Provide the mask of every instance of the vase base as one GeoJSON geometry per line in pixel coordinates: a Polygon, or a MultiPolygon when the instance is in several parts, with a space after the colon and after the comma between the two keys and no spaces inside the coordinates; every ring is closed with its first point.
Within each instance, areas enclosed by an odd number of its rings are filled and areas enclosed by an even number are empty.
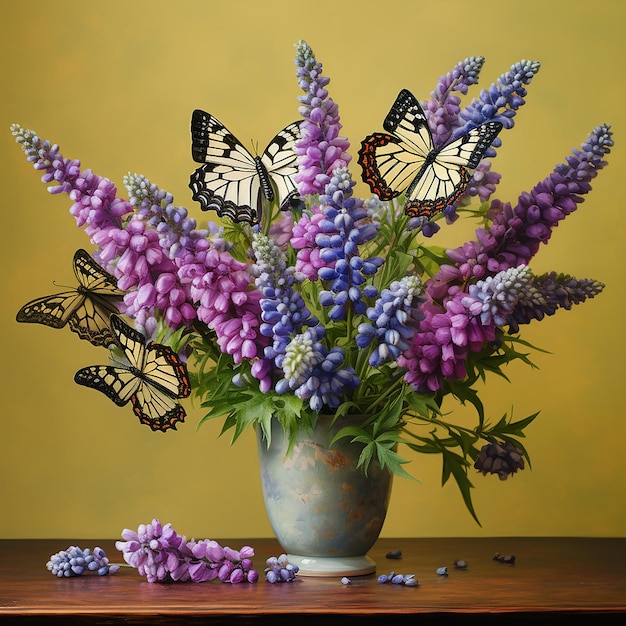
{"type": "Polygon", "coordinates": [[[333,557],[303,556],[289,553],[288,556],[289,562],[299,567],[298,576],[305,576],[327,577],[344,576],[362,576],[375,573],[376,569],[376,564],[369,556],[333,557]]]}

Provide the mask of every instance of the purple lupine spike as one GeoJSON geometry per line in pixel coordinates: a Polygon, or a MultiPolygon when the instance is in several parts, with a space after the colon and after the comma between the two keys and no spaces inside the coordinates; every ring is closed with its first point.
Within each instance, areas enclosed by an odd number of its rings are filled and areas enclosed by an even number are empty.
{"type": "Polygon", "coordinates": [[[534,278],[522,293],[518,302],[508,319],[510,325],[509,332],[517,334],[520,325],[527,324],[534,320],[540,320],[555,313],[560,308],[568,310],[575,304],[579,304],[598,295],[604,288],[605,284],[593,279],[577,279],[569,275],[550,272],[534,278]]]}
{"type": "Polygon", "coordinates": [[[332,409],[339,406],[343,394],[359,385],[360,381],[352,367],[342,367],[344,360],[344,352],[342,348],[334,347],[329,351],[321,342],[326,330],[321,325],[317,325],[294,337],[287,347],[282,365],[285,377],[277,382],[276,391],[281,394],[291,390],[297,397],[308,401],[311,409],[318,412],[327,407],[332,409]]]}
{"type": "Polygon", "coordinates": [[[216,333],[218,346],[222,352],[232,355],[236,363],[246,359],[251,360],[261,356],[267,343],[260,333],[260,304],[261,294],[258,290],[250,288],[254,281],[247,265],[236,260],[227,252],[212,248],[176,260],[179,266],[178,275],[180,280],[190,291],[190,297],[197,310],[197,317],[216,333]]]}
{"type": "Polygon", "coordinates": [[[223,547],[213,540],[188,541],[174,530],[171,524],[162,525],[157,518],[148,525],[141,524],[136,531],[125,529],[122,533],[123,541],[116,541],[116,548],[122,552],[124,560],[133,567],[137,568],[140,575],[145,576],[149,583],[171,581],[190,581],[198,583],[218,579],[225,583],[256,582],[259,573],[254,570],[251,558],[255,551],[249,546],[245,546],[239,551],[227,547],[223,547]]]}
{"type": "Polygon", "coordinates": [[[298,279],[293,267],[288,268],[285,254],[272,238],[259,231],[253,234],[253,247],[255,262],[250,271],[255,277],[255,283],[262,294],[261,305],[261,318],[260,333],[271,340],[271,344],[264,349],[264,357],[269,363],[255,366],[252,371],[253,375],[261,380],[261,389],[268,390],[271,385],[271,365],[281,368],[287,346],[294,334],[301,333],[304,328],[319,324],[317,318],[311,314],[300,293],[293,288],[298,279]]]}
{"type": "MultiPolygon", "coordinates": [[[[80,161],[63,158],[58,145],[38,137],[34,131],[24,129],[18,124],[12,124],[11,131],[35,169],[44,172],[41,180],[45,183],[54,183],[47,188],[50,193],[67,193],[74,202],[70,210],[79,227],[84,227],[87,234],[92,237],[99,231],[118,230],[122,228],[125,216],[133,212],[133,208],[129,202],[117,197],[117,189],[111,181],[95,174],[90,170],[81,171],[80,161]]],[[[101,259],[106,263],[119,254],[120,248],[113,245],[101,259]]],[[[115,268],[105,267],[110,271],[115,268]]]]}
{"type": "MultiPolygon", "coordinates": [[[[481,91],[480,96],[476,98],[464,109],[458,115],[458,123],[452,133],[452,138],[456,139],[465,133],[470,129],[489,121],[498,121],[502,123],[504,128],[512,128],[514,124],[513,119],[519,107],[524,104],[527,93],[526,87],[540,68],[539,62],[522,60],[512,66],[508,72],[500,76],[496,83],[492,84],[488,90],[481,91]]],[[[495,190],[495,185],[500,181],[500,174],[491,171],[491,163],[487,159],[496,156],[496,148],[501,145],[501,137],[497,137],[484,154],[484,159],[474,172],[472,179],[458,205],[462,205],[471,200],[472,196],[478,195],[482,202],[486,202],[495,190]]],[[[454,217],[454,211],[451,211],[450,220],[454,217]]]]}
{"type": "Polygon", "coordinates": [[[556,166],[553,172],[530,191],[521,195],[516,206],[493,200],[488,215],[492,222],[490,226],[476,230],[477,239],[455,249],[445,251],[453,264],[442,266],[438,273],[427,284],[427,290],[436,298],[440,298],[450,284],[459,284],[469,279],[479,279],[519,265],[527,265],[537,252],[542,243],[547,243],[554,229],[560,221],[577,209],[591,188],[590,182],[607,163],[604,158],[614,144],[609,126],[602,125],[595,128],[579,149],[575,149],[565,162],[556,166]]]}
{"type": "Polygon", "coordinates": [[[414,274],[392,283],[389,288],[383,289],[374,307],[368,307],[367,314],[370,323],[364,322],[359,325],[355,341],[358,347],[362,349],[368,347],[374,340],[375,344],[368,361],[373,367],[377,367],[386,362],[397,359],[400,355],[407,350],[423,316],[418,309],[418,304],[422,302],[421,294],[421,279],[414,274]]]}
{"type": "Polygon", "coordinates": [[[446,76],[441,76],[438,83],[429,100],[422,104],[427,116],[435,147],[439,148],[449,142],[455,129],[461,125],[459,118],[460,108],[460,98],[452,92],[457,91],[462,94],[466,94],[469,86],[477,83],[479,74],[485,60],[481,55],[477,57],[469,57],[458,63],[446,76]]]}
{"type": "MultiPolygon", "coordinates": [[[[530,60],[522,60],[512,65],[508,72],[501,75],[497,81],[486,90],[482,90],[479,97],[474,99],[471,103],[460,112],[460,118],[466,122],[453,132],[455,138],[465,133],[469,128],[476,127],[488,121],[500,121],[505,128],[512,128],[514,124],[513,119],[518,109],[524,104],[527,93],[526,87],[540,69],[540,62],[530,60]]],[[[500,145],[500,137],[491,144],[494,148],[500,145]]],[[[495,156],[495,150],[486,153],[486,157],[495,156]]]]}
{"type": "Polygon", "coordinates": [[[174,205],[173,195],[151,183],[144,175],[129,174],[124,177],[124,184],[129,194],[129,200],[139,218],[145,221],[149,227],[159,233],[160,245],[171,260],[185,250],[206,249],[210,246],[209,237],[210,233],[217,231],[217,226],[213,225],[211,229],[198,229],[196,220],[189,217],[186,209],[174,205]]]}
{"type": "Polygon", "coordinates": [[[374,275],[384,262],[381,256],[362,259],[359,255],[359,246],[373,239],[378,231],[377,225],[366,219],[368,215],[362,200],[352,197],[352,189],[354,185],[348,170],[341,168],[336,170],[320,199],[323,217],[319,224],[320,232],[316,237],[316,244],[320,250],[320,257],[329,264],[318,271],[319,278],[327,282],[330,288],[320,293],[320,304],[331,307],[329,318],[334,321],[345,319],[348,307],[352,307],[356,313],[365,313],[366,307],[363,297],[376,297],[377,291],[372,285],[366,285],[367,277],[374,275]]]}
{"type": "Polygon", "coordinates": [[[492,225],[486,230],[477,231],[479,242],[488,259],[489,271],[493,273],[515,265],[526,264],[534,257],[542,243],[547,243],[558,223],[577,209],[583,198],[591,189],[591,181],[606,164],[605,158],[613,144],[609,125],[603,125],[595,128],[582,145],[580,150],[575,149],[566,162],[556,166],[553,172],[530,191],[521,195],[515,208],[494,200],[491,209],[492,225]]]}
{"type": "Polygon", "coordinates": [[[322,76],[322,64],[316,60],[313,51],[303,40],[296,45],[296,54],[297,78],[304,95],[297,97],[301,104],[299,110],[304,120],[300,126],[300,138],[296,141],[295,150],[298,156],[299,171],[296,177],[299,193],[305,195],[322,193],[331,175],[332,171],[340,167],[346,167],[350,161],[348,139],[339,135],[342,127],[339,120],[338,106],[328,95],[326,87],[331,79],[322,76]]]}
{"type": "Polygon", "coordinates": [[[468,289],[469,295],[463,299],[463,303],[473,315],[480,318],[481,324],[486,325],[493,324],[502,328],[508,323],[508,319],[513,313],[519,301],[523,296],[532,280],[532,273],[529,267],[525,265],[498,272],[495,276],[489,276],[470,285],[468,289]]]}

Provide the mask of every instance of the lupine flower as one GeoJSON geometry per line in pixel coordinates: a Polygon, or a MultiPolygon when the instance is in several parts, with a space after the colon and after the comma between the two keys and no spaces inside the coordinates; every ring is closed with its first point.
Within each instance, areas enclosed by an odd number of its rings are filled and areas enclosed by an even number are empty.
{"type": "Polygon", "coordinates": [[[327,261],[321,256],[321,250],[316,243],[316,239],[318,234],[322,233],[320,222],[325,219],[323,214],[318,205],[314,205],[309,213],[303,213],[299,221],[295,224],[290,241],[291,246],[298,251],[295,270],[310,280],[317,281],[319,270],[324,267],[334,268],[335,260],[327,261]]]}
{"type": "MultiPolygon", "coordinates": [[[[478,126],[489,121],[500,121],[506,129],[512,128],[514,124],[513,119],[518,109],[525,104],[525,98],[527,94],[526,86],[530,83],[541,67],[539,62],[530,60],[523,60],[512,65],[509,71],[500,76],[498,80],[490,86],[488,90],[482,90],[479,97],[474,99],[471,103],[460,112],[460,117],[467,122],[454,131],[453,136],[458,137],[465,133],[469,128],[478,126]]],[[[502,142],[497,138],[492,144],[493,149],[502,142]]],[[[495,150],[490,150],[484,155],[488,157],[495,155],[495,150]]]]}
{"type": "Polygon", "coordinates": [[[560,308],[569,310],[573,305],[583,303],[587,298],[592,298],[602,292],[604,284],[596,280],[590,279],[576,279],[569,275],[551,272],[534,278],[524,291],[513,312],[508,318],[509,332],[514,333],[519,332],[519,325],[527,324],[534,320],[541,320],[547,315],[552,315],[560,308]]]}
{"type": "Polygon", "coordinates": [[[433,138],[435,147],[440,148],[450,142],[453,131],[461,125],[459,118],[461,99],[452,92],[457,91],[462,94],[467,94],[469,86],[477,83],[479,74],[485,61],[483,56],[469,57],[459,63],[446,75],[440,77],[438,85],[432,93],[430,98],[423,106],[433,138]]]}
{"type": "Polygon", "coordinates": [[[369,358],[369,364],[376,368],[385,362],[396,359],[407,350],[423,316],[418,310],[418,304],[422,301],[419,295],[421,291],[421,279],[417,276],[408,276],[399,281],[394,281],[388,288],[383,290],[374,307],[368,307],[367,316],[371,323],[360,323],[355,341],[359,348],[366,348],[374,340],[376,345],[369,358]]]}
{"type": "Polygon", "coordinates": [[[491,162],[487,160],[483,159],[473,173],[471,179],[466,188],[463,196],[457,204],[459,206],[466,204],[474,197],[478,197],[481,202],[486,202],[491,196],[495,192],[496,186],[499,182],[501,178],[500,174],[491,170],[491,162]]]}
{"type": "Polygon", "coordinates": [[[129,195],[129,200],[139,218],[145,221],[147,225],[159,234],[159,243],[170,259],[175,258],[182,249],[191,250],[206,250],[210,245],[209,238],[209,230],[198,230],[195,218],[189,218],[187,208],[175,206],[173,196],[164,190],[160,189],[143,175],[129,173],[124,179],[124,183],[129,195]]]}
{"type": "Polygon", "coordinates": [[[492,324],[501,327],[507,325],[509,318],[513,313],[518,303],[525,293],[532,278],[532,274],[528,266],[521,266],[500,272],[494,276],[490,276],[469,286],[469,296],[463,298],[463,303],[468,309],[472,315],[479,317],[482,325],[488,325],[492,324]]]}
{"type": "Polygon", "coordinates": [[[181,558],[179,548],[184,541],[183,537],[179,536],[169,523],[164,526],[155,518],[149,525],[141,524],[136,532],[126,528],[122,532],[122,536],[125,541],[116,541],[116,548],[122,552],[124,560],[130,565],[138,570],[140,575],[145,576],[149,582],[159,582],[170,578],[174,580],[184,580],[188,575],[187,568],[181,558]]]}
{"type": "Polygon", "coordinates": [[[253,359],[261,355],[264,347],[267,343],[260,335],[260,291],[249,289],[254,281],[247,265],[236,260],[230,254],[213,249],[193,255],[191,259],[180,262],[179,279],[184,283],[189,283],[191,297],[196,306],[197,317],[216,333],[218,346],[222,352],[232,355],[236,364],[244,359],[253,359]]]}
{"type": "MultiPolygon", "coordinates": [[[[47,140],[40,139],[33,131],[24,129],[19,124],[12,124],[11,131],[35,169],[44,172],[41,182],[52,183],[47,189],[52,194],[67,193],[74,202],[69,212],[75,217],[77,225],[84,228],[89,236],[110,230],[117,231],[122,227],[123,217],[133,211],[131,204],[117,197],[117,189],[111,181],[96,175],[90,170],[81,171],[80,161],[63,158],[58,145],[53,145],[47,140]]],[[[109,261],[119,254],[120,249],[98,244],[103,249],[99,257],[105,262],[109,261]]],[[[107,267],[109,271],[113,268],[107,267]]]]}
{"type": "MultiPolygon", "coordinates": [[[[293,335],[300,333],[302,329],[319,323],[316,317],[311,315],[300,293],[293,288],[296,281],[296,274],[293,268],[287,268],[285,254],[272,239],[262,233],[258,232],[253,235],[253,246],[256,262],[251,271],[255,277],[255,282],[263,297],[260,302],[262,312],[260,330],[262,335],[271,339],[272,343],[264,348],[264,358],[280,369],[282,367],[286,349],[293,335]]],[[[257,376],[261,374],[262,387],[268,389],[271,385],[270,368],[269,364],[265,366],[257,365],[253,370],[253,375],[257,376]]]]}
{"type": "Polygon", "coordinates": [[[281,394],[292,390],[296,396],[308,401],[312,410],[319,411],[325,406],[335,408],[340,404],[342,395],[347,391],[358,386],[360,382],[352,367],[342,367],[345,355],[343,349],[335,347],[329,350],[321,343],[325,330],[320,324],[297,336],[287,346],[283,363],[285,378],[276,383],[276,391],[281,394]]]}
{"type": "Polygon", "coordinates": [[[225,583],[254,582],[258,581],[258,572],[253,569],[252,559],[255,551],[249,546],[245,546],[239,550],[223,547],[213,540],[189,541],[175,531],[170,523],[163,526],[157,518],[148,525],[141,524],[136,531],[125,529],[122,533],[123,541],[116,541],[116,548],[122,552],[124,560],[130,565],[138,569],[139,574],[146,577],[148,582],[181,581],[203,582],[217,579],[225,583]]]}
{"type": "Polygon", "coordinates": [[[448,250],[447,255],[459,269],[461,278],[490,274],[523,264],[528,264],[537,252],[542,243],[547,243],[554,228],[568,215],[575,211],[591,188],[590,182],[606,164],[605,157],[613,143],[609,126],[603,125],[595,128],[582,145],[580,150],[574,150],[573,155],[567,158],[567,163],[557,165],[552,174],[538,184],[529,192],[521,195],[516,206],[493,200],[489,214],[493,222],[489,228],[476,230],[477,240],[454,250],[448,250]]]}
{"type": "Polygon", "coordinates": [[[296,153],[298,154],[299,172],[296,178],[300,195],[317,194],[322,193],[335,169],[347,167],[350,157],[347,152],[349,148],[349,141],[340,135],[341,125],[339,121],[338,105],[328,96],[327,86],[330,80],[322,75],[322,64],[316,60],[312,50],[303,40],[296,45],[296,56],[297,76],[299,84],[305,95],[298,97],[301,104],[299,111],[304,120],[300,126],[300,137],[296,143],[296,153]]]}
{"type": "Polygon", "coordinates": [[[88,548],[82,549],[77,546],[70,546],[65,550],[63,550],[51,556],[46,565],[47,569],[54,575],[60,578],[65,576],[65,578],[78,576],[90,572],[95,572],[100,576],[104,576],[116,573],[119,569],[119,565],[115,564],[111,564],[103,549],[99,547],[95,547],[93,551],[88,548]]]}
{"type": "Polygon", "coordinates": [[[370,222],[363,221],[368,216],[361,201],[352,197],[352,188],[354,184],[347,170],[340,169],[335,171],[321,198],[324,219],[318,223],[322,232],[316,236],[316,243],[320,250],[320,257],[325,260],[334,263],[334,267],[322,267],[318,273],[319,278],[330,283],[330,289],[319,294],[321,305],[332,307],[328,316],[334,321],[345,319],[348,304],[358,313],[365,313],[366,305],[362,297],[374,297],[378,294],[376,288],[370,285],[365,285],[367,276],[372,276],[385,261],[380,256],[361,259],[359,255],[359,246],[373,239],[377,232],[376,226],[370,222]]]}

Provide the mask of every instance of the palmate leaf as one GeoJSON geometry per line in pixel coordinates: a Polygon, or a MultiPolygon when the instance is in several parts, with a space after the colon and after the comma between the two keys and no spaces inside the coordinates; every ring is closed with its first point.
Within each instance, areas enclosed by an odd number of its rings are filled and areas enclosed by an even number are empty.
{"type": "Polygon", "coordinates": [[[364,446],[360,454],[357,467],[362,468],[366,476],[372,459],[377,460],[381,468],[386,468],[394,474],[413,480],[418,480],[401,467],[408,462],[396,452],[397,445],[403,441],[399,432],[388,431],[374,438],[368,430],[360,426],[348,426],[341,429],[334,438],[331,444],[343,438],[349,437],[352,445],[359,443],[364,446]]]}

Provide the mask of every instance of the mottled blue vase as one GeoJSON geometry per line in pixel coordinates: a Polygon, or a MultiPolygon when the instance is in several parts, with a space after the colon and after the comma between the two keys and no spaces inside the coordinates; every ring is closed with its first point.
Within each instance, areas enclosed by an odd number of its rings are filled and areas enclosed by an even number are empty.
{"type": "Polygon", "coordinates": [[[366,475],[356,467],[362,446],[348,442],[349,438],[343,439],[330,448],[330,443],[337,431],[345,426],[360,423],[363,418],[353,417],[339,418],[331,428],[331,417],[320,416],[313,433],[299,432],[295,445],[289,453],[281,424],[275,418],[272,422],[271,446],[257,427],[257,435],[262,483],[267,514],[277,539],[289,556],[289,560],[299,566],[301,575],[329,576],[372,574],[376,568],[374,561],[366,554],[376,541],[382,528],[388,507],[392,483],[392,474],[373,460],[366,475]]]}

